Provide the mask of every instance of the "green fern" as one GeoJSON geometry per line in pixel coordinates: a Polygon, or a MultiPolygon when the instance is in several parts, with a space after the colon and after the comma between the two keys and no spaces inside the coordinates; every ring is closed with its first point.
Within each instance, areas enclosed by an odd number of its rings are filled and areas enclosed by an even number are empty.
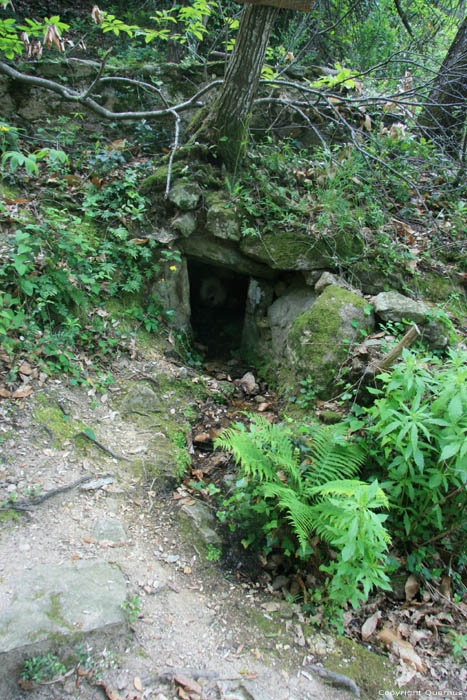
{"type": "MultiPolygon", "coordinates": [[[[283,513],[299,543],[301,549],[296,553],[305,556],[310,536],[317,534],[338,550],[338,560],[321,568],[332,577],[327,591],[330,599],[342,607],[348,599],[354,605],[367,596],[374,584],[387,589],[388,581],[384,568],[385,553],[390,539],[383,524],[388,515],[375,512],[389,507],[388,499],[376,481],[370,484],[354,479],[365,459],[365,453],[345,437],[344,426],[319,427],[313,432],[308,458],[300,464],[301,452],[293,445],[291,428],[268,423],[262,416],[252,416],[249,430],[242,424],[236,424],[230,429],[224,430],[215,441],[215,446],[232,451],[243,478],[237,483],[249,487],[254,501],[250,507],[257,512],[271,513],[270,506],[260,507],[258,499],[269,502],[275,499],[277,513],[283,513]]],[[[262,529],[268,531],[267,522],[262,529]]]]}
{"type": "Polygon", "coordinates": [[[349,479],[358,473],[366,458],[365,454],[359,446],[350,442],[342,432],[342,427],[322,427],[317,429],[312,436],[311,453],[311,463],[306,470],[306,478],[309,487],[318,486],[337,479],[349,479]]]}

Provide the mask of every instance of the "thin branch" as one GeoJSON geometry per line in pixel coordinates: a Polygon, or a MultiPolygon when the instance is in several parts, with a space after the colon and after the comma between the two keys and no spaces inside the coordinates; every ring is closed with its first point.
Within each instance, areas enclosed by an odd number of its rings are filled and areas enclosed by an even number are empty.
{"type": "Polygon", "coordinates": [[[169,157],[168,166],[168,173],[167,177],[165,193],[164,198],[167,200],[170,189],[172,171],[172,167],[174,156],[178,146],[179,136],[179,130],[181,118],[180,117],[175,110],[170,110],[175,118],[175,129],[174,142],[172,150],[169,157]]]}
{"type": "Polygon", "coordinates": [[[397,13],[399,16],[403,25],[412,39],[414,39],[414,35],[411,28],[406,16],[401,6],[400,1],[401,0],[394,0],[394,2],[396,9],[397,13]]]}
{"type": "Polygon", "coordinates": [[[324,138],[305,112],[301,109],[299,105],[284,99],[278,98],[266,97],[255,100],[255,104],[264,103],[280,104],[287,108],[299,113],[306,122],[308,126],[317,136],[323,145],[324,148],[327,148],[328,146],[324,138]]]}
{"type": "Polygon", "coordinates": [[[109,119],[126,120],[134,120],[143,118],[150,119],[160,118],[174,112],[181,112],[194,107],[203,106],[197,102],[199,98],[212,89],[223,83],[223,80],[219,79],[213,81],[201,89],[194,95],[183,102],[168,108],[156,110],[121,112],[115,112],[107,109],[88,96],[84,96],[79,92],[51,80],[30,75],[23,73],[0,61],[0,72],[14,80],[18,80],[26,84],[36,87],[47,89],[60,95],[66,100],[82,104],[101,116],[109,119]]]}
{"type": "Polygon", "coordinates": [[[100,81],[107,61],[112,51],[112,46],[106,52],[103,58],[98,71],[97,75],[89,87],[82,93],[82,97],[86,97],[91,94],[94,88],[100,81]]]}
{"type": "Polygon", "coordinates": [[[147,82],[125,77],[116,76],[114,77],[108,76],[110,77],[105,77],[100,80],[101,83],[108,82],[121,82],[152,91],[157,92],[161,100],[167,108],[170,108],[169,104],[159,88],[152,84],[147,82]]]}

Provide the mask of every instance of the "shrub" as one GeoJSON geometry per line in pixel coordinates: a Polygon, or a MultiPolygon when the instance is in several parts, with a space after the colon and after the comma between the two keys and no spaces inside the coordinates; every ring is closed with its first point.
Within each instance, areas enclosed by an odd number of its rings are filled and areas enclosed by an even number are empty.
{"type": "Polygon", "coordinates": [[[462,528],[465,523],[461,513],[466,513],[467,449],[467,354],[464,350],[450,350],[445,362],[433,356],[421,357],[404,350],[404,362],[396,366],[392,372],[379,375],[383,389],[370,389],[378,398],[368,411],[370,422],[367,428],[374,460],[379,468],[378,475],[392,505],[392,521],[395,532],[407,544],[420,544],[462,528]]]}
{"type": "Polygon", "coordinates": [[[306,559],[314,552],[309,543],[312,534],[317,534],[338,552],[336,560],[319,568],[328,575],[327,597],[336,607],[343,607],[349,600],[355,608],[359,601],[366,599],[373,586],[388,588],[388,579],[385,573],[385,553],[390,539],[383,525],[387,515],[373,512],[388,506],[388,500],[376,481],[370,485],[355,478],[365,458],[365,453],[356,445],[350,442],[344,432],[345,426],[320,427],[314,430],[310,445],[295,446],[291,429],[282,425],[272,425],[261,416],[253,416],[249,429],[238,423],[230,429],[224,430],[215,442],[216,447],[232,450],[235,460],[240,466],[240,476],[232,496],[224,502],[224,509],[220,511],[220,518],[241,526],[248,536],[242,541],[245,546],[265,541],[269,548],[281,538],[282,547],[290,554],[306,559]]]}

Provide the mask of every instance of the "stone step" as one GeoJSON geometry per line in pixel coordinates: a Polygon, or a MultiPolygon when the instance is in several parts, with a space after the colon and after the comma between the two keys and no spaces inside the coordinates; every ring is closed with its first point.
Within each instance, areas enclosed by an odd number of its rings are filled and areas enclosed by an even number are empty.
{"type": "Polygon", "coordinates": [[[109,635],[119,636],[126,631],[126,617],[122,605],[126,599],[126,584],[124,576],[118,568],[100,560],[79,561],[72,565],[38,566],[26,572],[17,580],[9,581],[9,588],[16,592],[6,608],[0,601],[0,617],[0,699],[13,697],[24,661],[28,657],[44,655],[50,652],[72,653],[78,644],[90,642],[95,650],[109,642],[109,635]]]}

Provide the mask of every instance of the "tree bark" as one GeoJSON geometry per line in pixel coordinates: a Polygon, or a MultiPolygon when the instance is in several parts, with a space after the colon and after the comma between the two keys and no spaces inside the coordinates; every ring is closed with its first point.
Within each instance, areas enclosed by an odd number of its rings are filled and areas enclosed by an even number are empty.
{"type": "Polygon", "coordinates": [[[223,88],[219,97],[212,106],[211,117],[214,128],[214,138],[217,145],[219,155],[229,170],[234,170],[244,155],[248,136],[248,130],[253,100],[256,95],[271,31],[279,9],[272,7],[247,5],[243,8],[234,50],[227,67],[223,88]]]}
{"type": "Polygon", "coordinates": [[[461,142],[466,118],[467,96],[467,15],[463,21],[452,43],[436,77],[429,95],[428,103],[424,108],[420,117],[419,122],[423,129],[432,140],[440,142],[452,152],[458,152],[461,142]]]}

